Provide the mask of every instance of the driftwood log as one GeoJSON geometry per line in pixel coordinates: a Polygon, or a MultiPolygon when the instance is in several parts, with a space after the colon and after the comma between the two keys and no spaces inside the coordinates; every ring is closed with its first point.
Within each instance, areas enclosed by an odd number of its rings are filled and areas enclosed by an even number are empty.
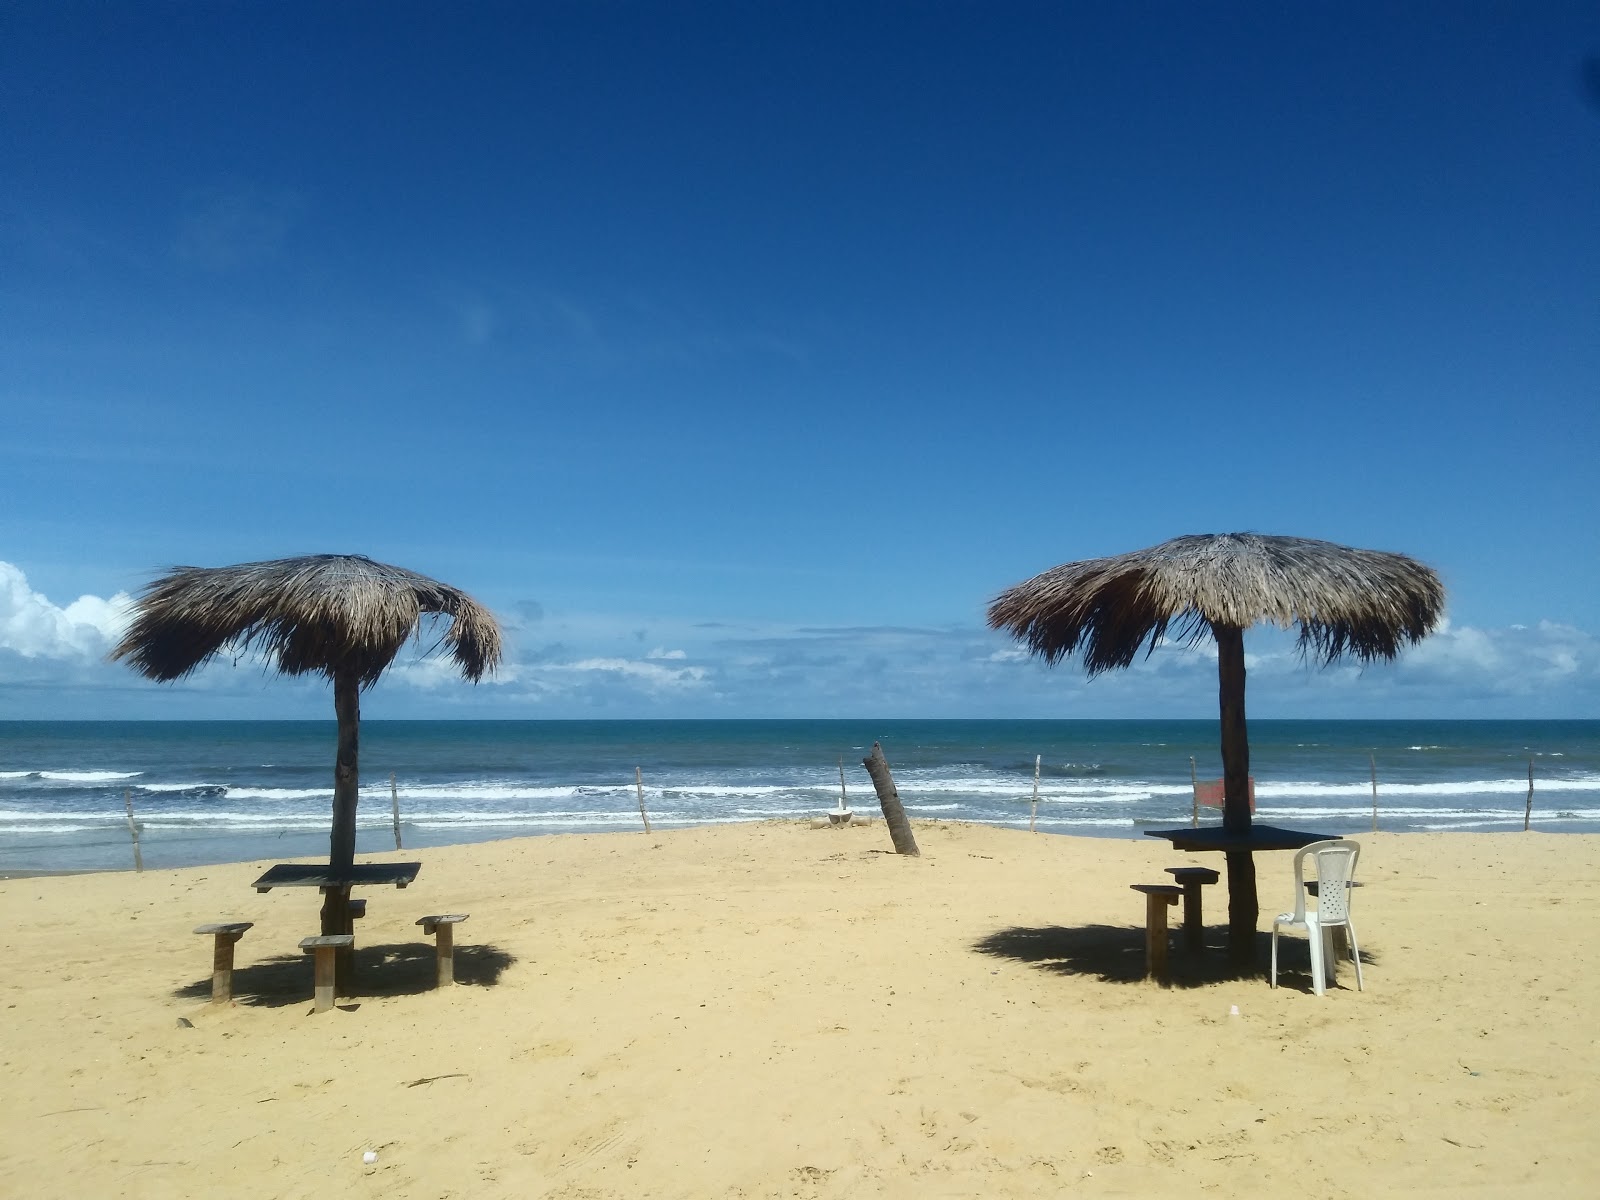
{"type": "Polygon", "coordinates": [[[920,853],[893,780],[889,766],[882,752],[880,743],[874,742],[871,755],[862,761],[871,778],[893,842],[896,853],[916,856],[920,853]]]}

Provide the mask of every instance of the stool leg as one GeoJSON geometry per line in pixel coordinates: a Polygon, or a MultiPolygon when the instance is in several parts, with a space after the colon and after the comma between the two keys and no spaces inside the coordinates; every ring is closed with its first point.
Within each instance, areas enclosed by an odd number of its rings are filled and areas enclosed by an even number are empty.
{"type": "Polygon", "coordinates": [[[234,950],[235,938],[223,933],[219,933],[215,935],[214,946],[213,977],[211,1003],[216,1004],[225,1004],[231,1002],[231,980],[234,963],[234,950]]]}
{"type": "Polygon", "coordinates": [[[449,923],[441,923],[436,927],[437,945],[437,986],[442,987],[454,985],[453,962],[453,925],[449,923]]]}
{"type": "Polygon", "coordinates": [[[333,1007],[337,949],[332,946],[317,946],[314,952],[314,1012],[321,1013],[333,1007]]]}
{"type": "Polygon", "coordinates": [[[1146,978],[1165,982],[1167,975],[1167,898],[1159,895],[1147,895],[1146,960],[1146,978]]]}
{"type": "Polygon", "coordinates": [[[1192,882],[1184,884],[1184,933],[1186,950],[1199,953],[1203,948],[1202,884],[1192,882]]]}

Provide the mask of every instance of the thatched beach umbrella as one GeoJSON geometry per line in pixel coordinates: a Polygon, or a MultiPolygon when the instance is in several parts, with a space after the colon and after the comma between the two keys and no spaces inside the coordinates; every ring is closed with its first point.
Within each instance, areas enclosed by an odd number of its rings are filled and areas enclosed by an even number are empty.
{"type": "MultiPolygon", "coordinates": [[[[495,668],[501,656],[501,631],[490,613],[460,590],[406,570],[354,555],[317,555],[215,568],[177,567],[154,581],[141,593],[130,628],[110,655],[152,679],[169,682],[189,675],[219,652],[257,649],[284,675],[324,674],[332,681],[338,725],[330,867],[349,868],[354,858],[358,781],[359,692],[377,681],[428,613],[453,618],[440,639],[466,678],[475,682],[495,668]]],[[[323,933],[348,933],[348,915],[340,901],[323,909],[323,933]]]]}
{"type": "MultiPolygon", "coordinates": [[[[1049,664],[1078,653],[1090,675],[1130,665],[1142,650],[1147,654],[1170,635],[1192,644],[1211,634],[1218,649],[1225,830],[1247,835],[1251,822],[1248,787],[1249,755],[1245,716],[1244,629],[1261,621],[1297,628],[1301,653],[1326,665],[1348,655],[1362,662],[1388,660],[1432,631],[1443,612],[1444,589],[1435,571],[1401,554],[1355,549],[1315,540],[1242,533],[1183,536],[1138,552],[1060,565],[1000,594],[988,608],[988,625],[1010,632],[1049,664]]],[[[1236,958],[1248,957],[1258,914],[1253,859],[1249,853],[1229,853],[1230,941],[1236,958]]]]}

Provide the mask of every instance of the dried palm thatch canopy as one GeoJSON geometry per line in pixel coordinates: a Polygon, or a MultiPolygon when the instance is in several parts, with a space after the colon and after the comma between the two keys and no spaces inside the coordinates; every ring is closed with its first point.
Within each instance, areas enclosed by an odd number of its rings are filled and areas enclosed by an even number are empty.
{"type": "Polygon", "coordinates": [[[492,615],[462,591],[406,570],[354,555],[318,555],[213,568],[177,567],[149,585],[141,595],[133,623],[110,655],[152,679],[166,682],[187,676],[221,650],[257,648],[284,674],[322,673],[333,679],[349,673],[364,690],[374,684],[418,627],[423,614],[440,614],[454,618],[442,641],[467,679],[475,682],[494,669],[501,655],[500,631],[492,615]]]}
{"type": "Polygon", "coordinates": [[[1286,629],[1297,624],[1301,651],[1326,665],[1348,654],[1364,662],[1393,659],[1407,642],[1418,642],[1432,630],[1443,611],[1444,589],[1433,570],[1401,554],[1356,549],[1308,539],[1241,533],[1182,536],[1141,551],[1058,566],[1002,593],[987,610],[990,627],[1009,631],[1050,664],[1078,652],[1090,675],[1131,665],[1143,647],[1147,654],[1173,630],[1175,639],[1193,644],[1218,626],[1243,629],[1265,620],[1286,629]]]}
{"type": "MultiPolygon", "coordinates": [[[[1364,662],[1394,659],[1405,645],[1425,638],[1441,618],[1446,594],[1435,571],[1401,554],[1355,549],[1317,540],[1240,533],[1183,536],[1141,551],[1061,565],[1001,593],[988,608],[988,625],[1011,633],[1049,664],[1079,654],[1090,675],[1131,664],[1143,648],[1147,655],[1171,633],[1191,645],[1209,633],[1218,645],[1225,830],[1243,839],[1250,829],[1248,743],[1245,719],[1244,629],[1261,621],[1298,629],[1300,652],[1326,665],[1348,655],[1364,662]]],[[[1248,851],[1229,852],[1230,939],[1237,962],[1250,954],[1258,914],[1253,859],[1248,851]]]]}
{"type": "MultiPolygon", "coordinates": [[[[501,657],[501,634],[491,614],[460,590],[406,570],[353,555],[318,555],[213,568],[177,567],[151,583],[139,597],[131,626],[110,655],[154,680],[169,681],[185,677],[221,651],[258,649],[283,674],[321,673],[332,679],[338,728],[330,860],[333,870],[348,869],[353,862],[359,789],[359,692],[375,683],[429,613],[452,618],[441,639],[466,678],[475,682],[494,670],[501,657]]],[[[323,934],[350,933],[349,888],[329,888],[321,917],[323,934]]],[[[347,986],[348,957],[340,965],[341,986],[347,986]]]]}

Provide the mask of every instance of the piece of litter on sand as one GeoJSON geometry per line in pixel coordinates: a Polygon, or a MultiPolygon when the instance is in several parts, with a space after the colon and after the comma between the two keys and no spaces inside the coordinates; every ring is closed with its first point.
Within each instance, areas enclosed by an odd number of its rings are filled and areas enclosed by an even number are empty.
{"type": "Polygon", "coordinates": [[[176,1027],[182,1029],[189,1029],[194,1028],[193,1023],[185,1017],[178,1017],[176,1021],[176,1027]]]}
{"type": "Polygon", "coordinates": [[[376,1150],[368,1150],[363,1153],[362,1160],[364,1164],[370,1165],[376,1163],[378,1156],[376,1150]]]}

